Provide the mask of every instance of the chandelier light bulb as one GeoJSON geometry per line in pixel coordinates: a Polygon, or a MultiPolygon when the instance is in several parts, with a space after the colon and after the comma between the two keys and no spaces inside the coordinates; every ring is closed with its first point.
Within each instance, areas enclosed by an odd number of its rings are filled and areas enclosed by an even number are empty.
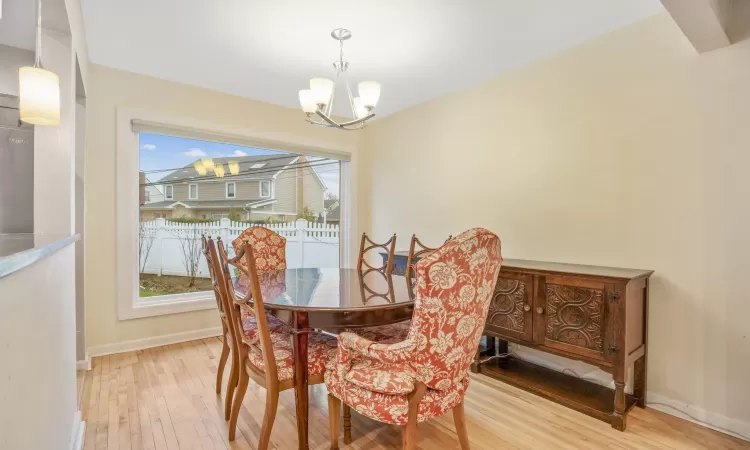
{"type": "Polygon", "coordinates": [[[363,81],[358,84],[359,95],[362,100],[363,106],[371,109],[375,107],[379,99],[380,95],[381,88],[380,83],[373,81],[363,81]]]}
{"type": "Polygon", "coordinates": [[[210,158],[203,158],[201,161],[203,166],[209,171],[213,171],[214,169],[214,163],[212,159],[210,158]]]}
{"type": "Polygon", "coordinates": [[[238,175],[240,170],[240,166],[238,162],[236,161],[230,161],[228,164],[229,170],[232,175],[238,175]]]}
{"type": "Polygon", "coordinates": [[[321,105],[328,105],[330,101],[334,88],[334,84],[333,80],[322,78],[312,78],[310,81],[310,89],[312,92],[313,98],[316,104],[321,105]]]}
{"type": "Polygon", "coordinates": [[[355,113],[357,119],[360,119],[366,117],[369,113],[367,109],[363,104],[361,98],[356,96],[353,100],[355,113]]]}
{"type": "Polygon", "coordinates": [[[300,90],[299,95],[300,103],[302,108],[305,113],[315,113],[317,109],[316,101],[312,90],[307,89],[305,90],[300,90]]]}
{"type": "Polygon", "coordinates": [[[214,172],[216,176],[220,178],[224,177],[225,173],[225,170],[223,164],[219,164],[214,166],[214,172]]]}

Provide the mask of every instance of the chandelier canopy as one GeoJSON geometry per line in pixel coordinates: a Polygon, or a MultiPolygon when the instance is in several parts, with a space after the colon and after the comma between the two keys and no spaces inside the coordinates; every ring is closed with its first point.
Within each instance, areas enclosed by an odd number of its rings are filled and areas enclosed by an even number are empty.
{"type": "Polygon", "coordinates": [[[350,64],[343,59],[343,43],[352,37],[350,30],[339,28],[331,31],[331,36],[340,42],[340,51],[339,60],[332,63],[336,71],[334,80],[323,78],[311,78],[310,83],[310,89],[299,90],[299,97],[302,109],[306,114],[306,121],[315,125],[346,130],[354,130],[363,128],[368,120],[375,116],[373,110],[380,98],[380,83],[373,81],[363,81],[358,84],[359,97],[354,97],[350,88],[346,72],[350,64]],[[346,88],[351,111],[352,120],[339,123],[331,118],[336,88],[341,77],[346,88]]]}

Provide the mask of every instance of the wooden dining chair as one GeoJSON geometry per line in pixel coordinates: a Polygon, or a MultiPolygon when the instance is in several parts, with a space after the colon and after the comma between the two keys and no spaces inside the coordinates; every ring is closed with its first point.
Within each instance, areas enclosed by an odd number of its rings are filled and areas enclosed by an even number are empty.
{"type": "MultiPolygon", "coordinates": [[[[217,396],[221,394],[222,382],[224,370],[228,359],[231,353],[231,348],[229,334],[229,323],[222,299],[219,293],[219,285],[215,270],[214,259],[211,254],[206,236],[202,235],[201,239],[202,243],[202,250],[207,263],[214,293],[221,322],[222,330],[221,338],[222,344],[222,349],[217,370],[216,387],[217,396]]],[[[228,420],[229,414],[229,408],[226,408],[225,416],[225,420],[228,420]]]]}
{"type": "Polygon", "coordinates": [[[389,276],[392,274],[396,242],[396,233],[386,242],[382,244],[377,244],[368,237],[366,233],[363,233],[362,236],[357,267],[362,277],[373,271],[377,271],[389,276]],[[384,249],[387,253],[387,261],[384,262],[382,266],[373,266],[367,262],[367,253],[378,248],[384,249]]]}
{"type": "MultiPolygon", "coordinates": [[[[236,348],[239,362],[238,381],[233,400],[229,426],[229,441],[235,440],[238,417],[250,378],[267,390],[265,410],[259,438],[258,449],[264,450],[268,448],[277,409],[279,392],[294,388],[294,366],[291,335],[287,332],[274,330],[269,327],[263,300],[264,288],[267,296],[275,296],[267,290],[281,289],[276,278],[285,272],[270,272],[260,275],[257,269],[253,246],[246,243],[233,259],[229,259],[221,244],[219,245],[218,258],[220,262],[221,284],[219,291],[227,307],[230,318],[230,333],[233,329],[233,341],[237,343],[236,348]],[[240,260],[245,260],[250,286],[247,296],[241,299],[236,298],[229,270],[229,264],[237,265],[240,260]],[[242,332],[242,309],[246,310],[254,319],[258,330],[257,334],[250,336],[242,332]]],[[[336,353],[337,339],[332,336],[313,331],[309,333],[308,352],[308,376],[310,385],[322,383],[326,366],[336,353]]],[[[215,252],[215,248],[209,239],[209,247],[215,252]]]]}
{"type": "Polygon", "coordinates": [[[393,344],[383,344],[371,341],[353,333],[341,332],[336,360],[326,373],[325,379],[328,393],[331,448],[338,448],[338,415],[342,402],[365,416],[385,423],[405,426],[403,437],[403,449],[416,450],[416,424],[452,410],[461,449],[469,450],[470,446],[464,414],[463,399],[469,384],[469,369],[483,332],[485,320],[502,261],[499,237],[487,230],[476,228],[462,233],[416,264],[417,286],[414,315],[408,336],[404,341],[393,344]]]}
{"type": "MultiPolygon", "coordinates": [[[[413,284],[414,272],[414,268],[418,260],[430,254],[440,247],[431,248],[424,245],[417,237],[415,233],[411,239],[405,274],[408,292],[412,299],[414,298],[414,289],[413,284]]],[[[453,236],[449,236],[444,242],[443,245],[449,241],[453,236]]]]}
{"type": "MultiPolygon", "coordinates": [[[[243,231],[239,236],[232,241],[232,247],[237,255],[247,242],[256,249],[256,253],[262,249],[263,257],[256,260],[256,266],[258,273],[262,273],[270,271],[285,270],[287,267],[285,251],[286,249],[286,239],[282,236],[272,230],[262,226],[252,226],[243,231]]],[[[247,269],[244,259],[238,260],[238,266],[246,272],[247,269]]]]}

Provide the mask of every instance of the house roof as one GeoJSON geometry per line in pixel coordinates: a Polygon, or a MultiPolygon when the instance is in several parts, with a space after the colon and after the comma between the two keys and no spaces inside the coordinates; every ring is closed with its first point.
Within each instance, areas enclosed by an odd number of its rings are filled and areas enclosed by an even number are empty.
{"type": "Polygon", "coordinates": [[[326,211],[326,221],[340,221],[340,214],[341,210],[340,205],[340,201],[337,199],[330,199],[324,200],[324,207],[326,211]]]}
{"type": "Polygon", "coordinates": [[[272,199],[264,199],[249,202],[245,200],[217,200],[195,201],[191,200],[183,201],[169,200],[141,205],[141,210],[156,210],[173,209],[177,206],[182,206],[191,209],[229,209],[234,208],[243,209],[247,207],[252,208],[274,203],[278,200],[272,199]]]}
{"type": "MultiPolygon", "coordinates": [[[[271,179],[275,174],[286,166],[294,163],[299,156],[295,154],[282,154],[275,155],[266,155],[240,156],[212,158],[215,165],[221,164],[225,166],[225,179],[230,180],[236,176],[231,175],[227,166],[229,162],[234,161],[238,162],[240,167],[239,177],[266,178],[271,179]]],[[[212,174],[202,176],[198,174],[194,167],[194,163],[199,160],[195,160],[181,168],[176,170],[159,180],[159,183],[194,181],[201,181],[205,180],[216,181],[216,177],[212,174]]]]}

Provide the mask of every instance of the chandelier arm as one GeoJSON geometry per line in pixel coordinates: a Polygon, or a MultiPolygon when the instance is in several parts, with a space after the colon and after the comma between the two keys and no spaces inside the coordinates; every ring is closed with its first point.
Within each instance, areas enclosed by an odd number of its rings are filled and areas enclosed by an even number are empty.
{"type": "Polygon", "coordinates": [[[330,99],[325,111],[324,110],[325,115],[330,116],[333,110],[333,104],[335,99],[336,87],[337,86],[340,74],[339,70],[337,70],[331,95],[330,99]]]}
{"type": "Polygon", "coordinates": [[[325,121],[333,127],[342,128],[342,126],[331,119],[324,113],[319,110],[315,112],[325,121]]]}
{"type": "Polygon", "coordinates": [[[338,127],[342,128],[353,125],[361,123],[363,123],[368,120],[374,117],[375,117],[375,113],[371,113],[365,117],[358,119],[338,124],[337,123],[338,127]]]}
{"type": "Polygon", "coordinates": [[[352,93],[349,84],[348,80],[348,76],[345,74],[344,76],[347,93],[348,93],[349,103],[352,113],[352,118],[356,120],[357,118],[356,110],[353,99],[352,93]]]}

